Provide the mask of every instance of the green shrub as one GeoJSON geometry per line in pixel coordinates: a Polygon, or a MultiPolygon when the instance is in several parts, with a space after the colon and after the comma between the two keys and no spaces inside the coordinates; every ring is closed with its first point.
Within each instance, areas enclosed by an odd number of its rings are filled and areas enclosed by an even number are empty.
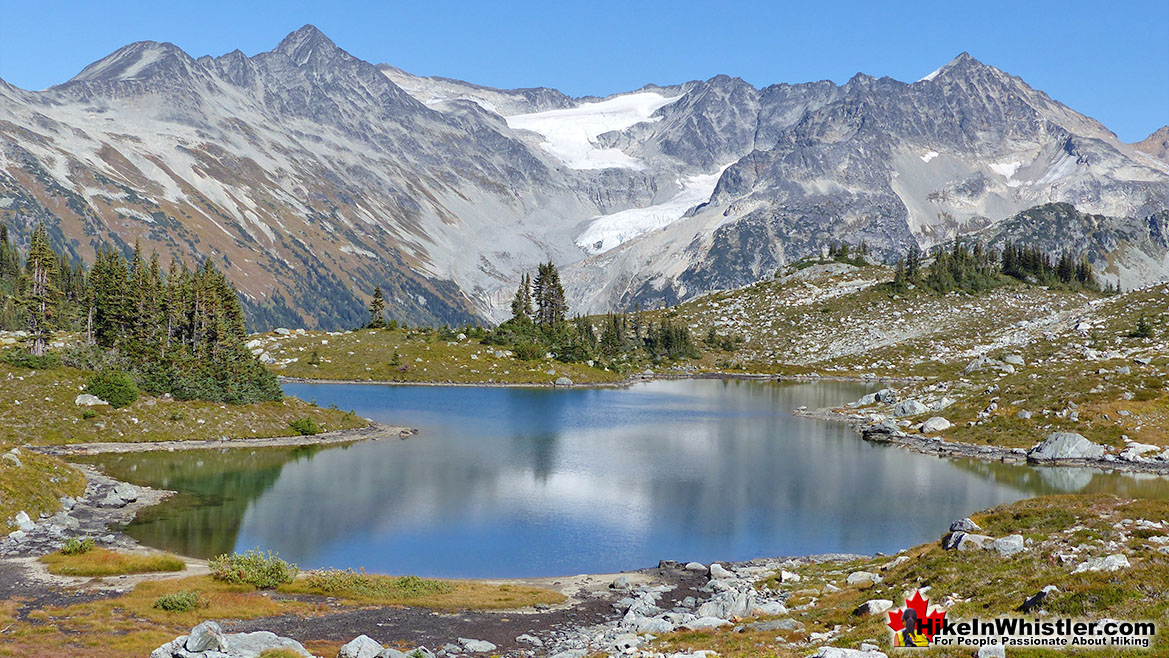
{"type": "Polygon", "coordinates": [[[157,609],[174,612],[188,612],[207,606],[207,603],[198,591],[188,590],[180,591],[164,595],[155,600],[153,607],[157,609]]]}
{"type": "Polygon", "coordinates": [[[82,411],[82,418],[86,420],[92,419],[96,417],[98,413],[94,410],[88,408],[82,411]]]}
{"type": "Polygon", "coordinates": [[[115,408],[122,408],[128,406],[137,400],[139,395],[138,387],[131,376],[123,372],[117,371],[102,371],[89,377],[85,391],[105,401],[115,408]]]}
{"type": "Polygon", "coordinates": [[[514,350],[515,356],[519,359],[527,361],[539,359],[543,357],[547,352],[546,348],[541,344],[533,342],[522,342],[515,345],[514,350]]]}
{"type": "Polygon", "coordinates": [[[12,366],[36,370],[49,370],[57,367],[61,365],[61,360],[59,356],[51,353],[40,356],[36,356],[27,351],[20,349],[11,348],[3,351],[0,355],[0,361],[12,366]]]}
{"type": "Polygon", "coordinates": [[[59,552],[64,555],[79,555],[87,553],[94,548],[95,544],[93,538],[86,537],[84,538],[69,538],[59,552]]]}
{"type": "Polygon", "coordinates": [[[261,589],[273,589],[283,584],[291,583],[296,577],[298,570],[296,566],[279,558],[275,552],[264,553],[254,549],[243,554],[235,553],[230,555],[224,554],[213,559],[208,563],[212,578],[231,584],[246,584],[261,589]]]}
{"type": "Polygon", "coordinates": [[[306,417],[289,422],[289,427],[301,435],[314,435],[320,433],[320,428],[314,418],[306,417]]]}

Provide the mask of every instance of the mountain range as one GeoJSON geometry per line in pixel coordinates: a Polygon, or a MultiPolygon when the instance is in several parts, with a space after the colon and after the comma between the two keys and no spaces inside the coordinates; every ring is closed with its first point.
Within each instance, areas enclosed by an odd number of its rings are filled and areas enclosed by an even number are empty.
{"type": "Polygon", "coordinates": [[[1136,144],[1125,144],[1104,126],[965,53],[913,84],[858,74],[841,86],[829,81],[756,87],[729,75],[596,98],[574,98],[551,88],[502,90],[446,78],[424,77],[354,58],[311,25],[286,36],[271,52],[194,58],[170,43],[135,42],[86,67],[71,80],[42,91],[24,91],[0,80],[0,220],[25,240],[36,222],[45,222],[56,245],[86,259],[102,243],[194,260],[212,258],[242,291],[253,326],[350,327],[365,320],[364,304],[376,284],[385,289],[390,316],[416,324],[502,320],[519,275],[550,259],[560,266],[573,311],[592,312],[674,303],[713,290],[747,285],[835,241],[866,244],[875,257],[894,258],[914,243],[927,248],[966,234],[993,244],[1009,239],[1086,252],[1105,280],[1131,287],[1169,278],[1169,126],[1136,144]]]}

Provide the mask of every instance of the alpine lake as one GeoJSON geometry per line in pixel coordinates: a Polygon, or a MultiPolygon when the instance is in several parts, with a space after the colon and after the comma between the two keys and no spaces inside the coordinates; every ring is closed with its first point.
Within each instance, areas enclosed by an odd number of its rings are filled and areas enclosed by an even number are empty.
{"type": "Polygon", "coordinates": [[[793,408],[838,406],[875,389],[873,385],[842,382],[792,383],[710,379],[647,382],[624,388],[581,389],[304,384],[285,384],[286,393],[343,409],[387,424],[420,428],[418,435],[338,446],[141,453],[84,457],[118,479],[179,492],[162,504],[143,511],[124,531],[146,545],[200,558],[255,548],[274,551],[303,568],[335,567],[432,577],[507,578],[615,572],[653,566],[661,559],[708,562],[825,553],[889,553],[942,536],[951,521],[998,504],[1051,493],[1110,492],[1132,497],[1169,497],[1169,480],[1161,477],[935,457],[865,441],[843,424],[792,416],[793,408]]]}

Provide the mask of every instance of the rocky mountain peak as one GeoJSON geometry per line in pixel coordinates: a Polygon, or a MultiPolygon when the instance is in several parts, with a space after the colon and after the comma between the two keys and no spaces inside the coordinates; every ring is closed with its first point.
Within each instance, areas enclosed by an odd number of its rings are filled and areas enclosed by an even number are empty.
{"type": "Polygon", "coordinates": [[[1158,129],[1152,133],[1144,140],[1134,143],[1132,146],[1139,151],[1143,152],[1161,160],[1169,162],[1169,124],[1158,129]]]}
{"type": "Polygon", "coordinates": [[[148,80],[157,76],[171,75],[177,71],[185,70],[194,60],[178,46],[168,42],[140,41],[128,45],[89,65],[68,82],[111,82],[137,80],[148,80]]]}
{"type": "Polygon", "coordinates": [[[326,62],[334,60],[339,56],[350,57],[321,31],[311,24],[307,24],[286,36],[277,46],[273,52],[284,55],[300,66],[313,62],[326,62]]]}

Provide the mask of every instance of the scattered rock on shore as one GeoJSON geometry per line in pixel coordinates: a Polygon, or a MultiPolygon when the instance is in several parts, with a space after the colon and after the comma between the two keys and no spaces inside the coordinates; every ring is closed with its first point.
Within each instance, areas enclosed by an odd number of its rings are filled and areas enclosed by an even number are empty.
{"type": "Polygon", "coordinates": [[[1068,459],[1097,459],[1103,457],[1105,453],[1105,448],[1090,441],[1078,433],[1072,432],[1051,432],[1045,440],[1034,447],[1027,453],[1028,459],[1034,461],[1048,461],[1068,459]]]}

